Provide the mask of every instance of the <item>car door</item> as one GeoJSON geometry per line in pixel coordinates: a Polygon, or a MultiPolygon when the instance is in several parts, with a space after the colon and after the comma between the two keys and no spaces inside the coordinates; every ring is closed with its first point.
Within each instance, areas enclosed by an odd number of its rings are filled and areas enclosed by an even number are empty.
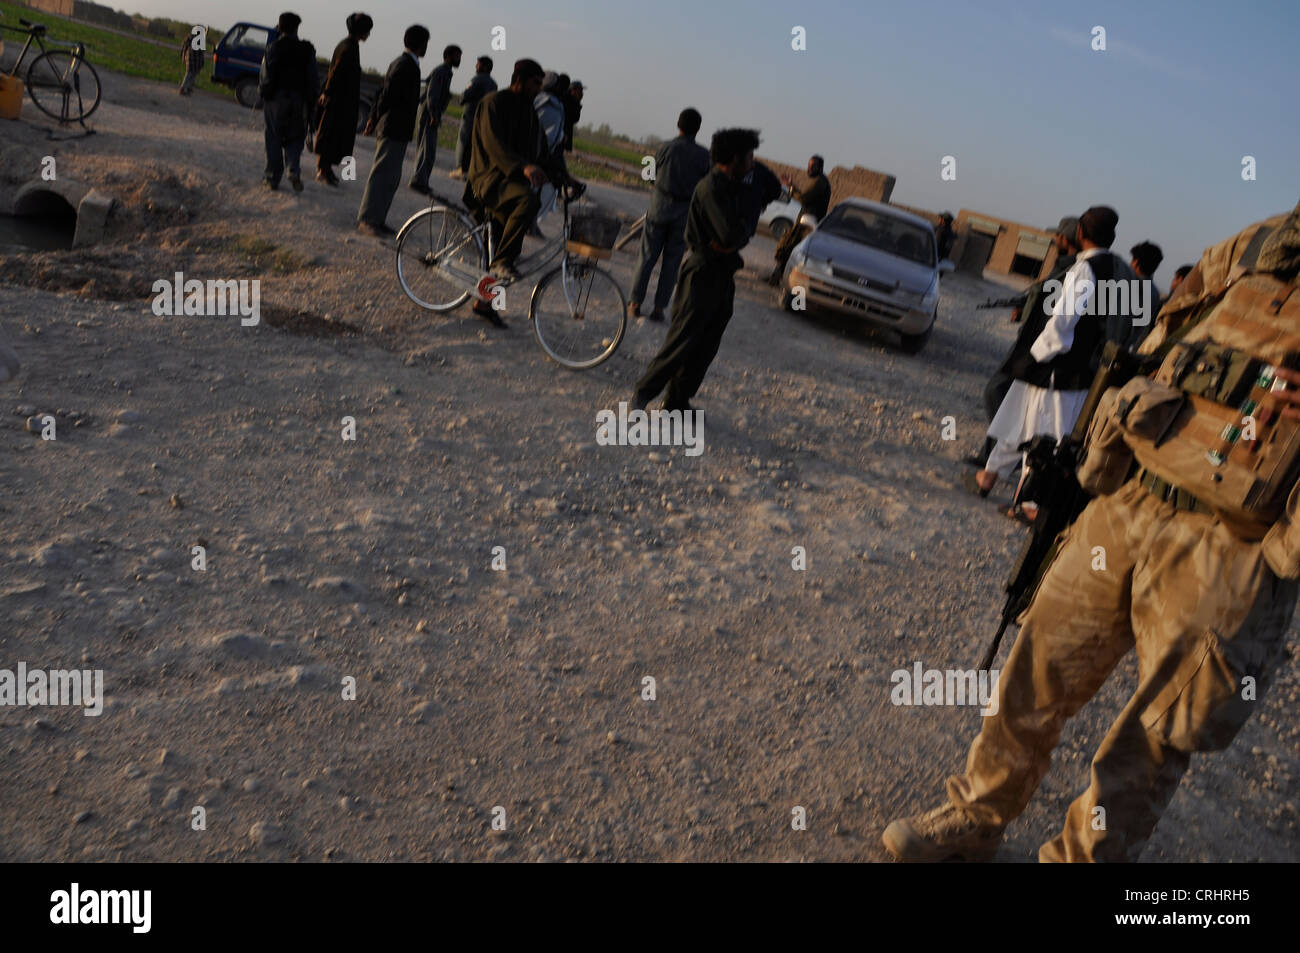
{"type": "Polygon", "coordinates": [[[276,34],[276,30],[249,24],[239,24],[231,30],[223,40],[224,55],[236,72],[250,74],[256,74],[259,70],[267,47],[276,34]]]}

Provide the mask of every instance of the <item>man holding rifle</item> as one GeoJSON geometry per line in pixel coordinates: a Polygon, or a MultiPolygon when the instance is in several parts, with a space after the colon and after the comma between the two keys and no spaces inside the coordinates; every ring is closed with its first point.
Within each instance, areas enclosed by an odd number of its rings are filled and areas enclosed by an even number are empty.
{"type": "Polygon", "coordinates": [[[989,859],[1006,826],[1023,811],[1046,772],[1064,722],[1095,695],[1122,657],[1137,647],[1139,685],[1102,742],[1093,760],[1090,786],[1069,808],[1061,834],[1040,848],[1039,861],[1137,861],[1194,752],[1227,748],[1253,709],[1282,656],[1300,577],[1300,371],[1300,210],[1299,205],[1209,249],[1163,310],[1140,352],[1160,369],[1106,392],[1090,425],[1079,481],[1095,498],[1060,537],[1055,555],[1037,587],[998,683],[997,707],[970,748],[965,771],[947,781],[948,803],[915,818],[894,821],[884,832],[885,847],[900,860],[989,859]]]}

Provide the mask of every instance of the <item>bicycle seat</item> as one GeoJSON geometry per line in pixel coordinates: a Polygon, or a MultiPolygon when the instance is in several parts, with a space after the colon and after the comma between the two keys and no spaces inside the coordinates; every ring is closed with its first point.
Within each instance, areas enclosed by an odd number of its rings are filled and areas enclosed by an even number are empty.
{"type": "Polygon", "coordinates": [[[34,23],[26,19],[20,18],[19,22],[23,26],[28,27],[30,31],[33,35],[40,35],[45,33],[47,29],[45,25],[34,23]]]}

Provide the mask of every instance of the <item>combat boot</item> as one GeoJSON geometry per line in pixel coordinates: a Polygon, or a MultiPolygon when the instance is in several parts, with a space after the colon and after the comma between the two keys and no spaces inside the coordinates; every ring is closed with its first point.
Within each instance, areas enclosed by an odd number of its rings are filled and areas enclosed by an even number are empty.
{"type": "Polygon", "coordinates": [[[893,821],[885,830],[882,839],[889,852],[901,862],[929,862],[953,860],[976,861],[990,860],[996,852],[1004,827],[978,822],[950,803],[913,818],[893,821]]]}

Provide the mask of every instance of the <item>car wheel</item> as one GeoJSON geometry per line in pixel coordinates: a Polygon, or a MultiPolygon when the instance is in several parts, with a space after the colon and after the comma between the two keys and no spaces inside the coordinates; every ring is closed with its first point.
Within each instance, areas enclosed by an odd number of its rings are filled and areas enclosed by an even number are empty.
{"type": "Polygon", "coordinates": [[[917,354],[922,350],[930,338],[934,328],[933,322],[928,329],[918,334],[900,334],[902,349],[907,354],[917,354]]]}
{"type": "Polygon", "coordinates": [[[772,221],[769,226],[772,236],[779,242],[794,224],[789,220],[784,218],[777,218],[772,221]]]}
{"type": "Polygon", "coordinates": [[[250,109],[254,108],[260,104],[260,98],[258,92],[258,81],[250,76],[238,81],[235,87],[236,96],[240,105],[250,109]]]}

